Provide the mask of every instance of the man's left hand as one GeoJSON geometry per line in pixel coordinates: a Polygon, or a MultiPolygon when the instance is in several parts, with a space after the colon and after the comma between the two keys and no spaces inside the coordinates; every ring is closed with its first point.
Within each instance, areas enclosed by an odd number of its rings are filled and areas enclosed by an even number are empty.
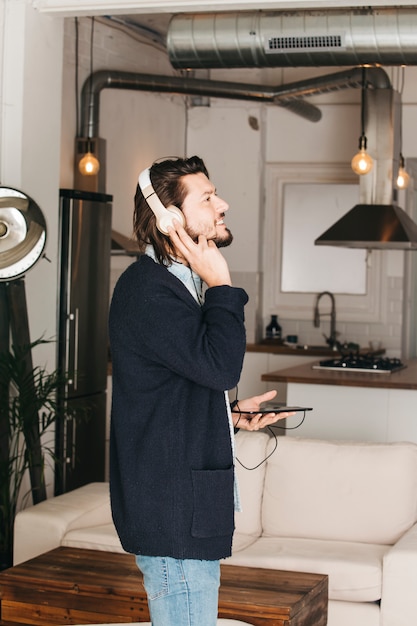
{"type": "Polygon", "coordinates": [[[233,410],[233,419],[234,427],[244,430],[252,431],[256,431],[275,423],[279,420],[292,416],[294,412],[275,413],[271,412],[266,414],[256,413],[262,403],[270,401],[275,398],[277,394],[277,390],[272,390],[263,394],[239,401],[233,410]],[[242,411],[254,411],[249,415],[240,412],[242,411]]]}

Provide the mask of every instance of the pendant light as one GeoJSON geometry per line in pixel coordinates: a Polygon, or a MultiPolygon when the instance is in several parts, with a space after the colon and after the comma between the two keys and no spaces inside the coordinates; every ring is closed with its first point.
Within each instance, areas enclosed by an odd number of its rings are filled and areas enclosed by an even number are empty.
{"type": "Polygon", "coordinates": [[[361,100],[361,135],[359,139],[359,150],[351,160],[351,166],[354,172],[359,175],[363,175],[369,173],[373,166],[373,159],[367,152],[367,139],[365,133],[365,110],[366,72],[365,68],[362,68],[362,77],[361,100]]]}
{"type": "Polygon", "coordinates": [[[398,189],[404,189],[408,187],[410,181],[410,177],[405,168],[403,155],[400,152],[400,162],[397,179],[396,181],[396,185],[398,189]]]}
{"type": "MultiPolygon", "coordinates": [[[[89,135],[87,145],[87,152],[80,160],[78,166],[81,175],[86,176],[94,176],[100,171],[100,163],[98,159],[92,151],[92,145],[91,138],[89,135]]],[[[90,57],[90,75],[89,79],[90,95],[90,99],[91,101],[92,84],[93,62],[94,27],[94,16],[91,19],[90,57]]]]}
{"type": "Polygon", "coordinates": [[[90,147],[89,150],[80,160],[78,165],[80,173],[85,176],[91,176],[95,175],[99,172],[100,166],[99,160],[97,158],[90,150],[90,147]]]}
{"type": "Polygon", "coordinates": [[[404,65],[401,69],[401,84],[398,90],[400,94],[401,98],[400,120],[399,139],[400,146],[399,167],[396,181],[396,185],[397,189],[406,189],[408,186],[410,181],[410,177],[405,168],[404,157],[402,153],[402,98],[404,87],[404,80],[405,76],[404,65]]]}

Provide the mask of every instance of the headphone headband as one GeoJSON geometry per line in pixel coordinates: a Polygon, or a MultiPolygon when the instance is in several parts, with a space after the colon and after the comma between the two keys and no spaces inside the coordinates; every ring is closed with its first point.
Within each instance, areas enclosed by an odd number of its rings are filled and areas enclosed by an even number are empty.
{"type": "Polygon", "coordinates": [[[139,174],[138,183],[144,197],[147,203],[156,217],[156,223],[157,227],[163,234],[168,235],[168,227],[173,225],[174,218],[184,226],[185,222],[184,216],[181,210],[172,205],[165,207],[152,185],[150,174],[150,168],[146,168],[139,174]]]}
{"type": "Polygon", "coordinates": [[[146,200],[148,196],[155,192],[152,185],[150,177],[150,168],[145,168],[139,175],[138,182],[144,196],[146,200]],[[147,190],[148,186],[150,188],[150,192],[148,195],[147,190]]]}

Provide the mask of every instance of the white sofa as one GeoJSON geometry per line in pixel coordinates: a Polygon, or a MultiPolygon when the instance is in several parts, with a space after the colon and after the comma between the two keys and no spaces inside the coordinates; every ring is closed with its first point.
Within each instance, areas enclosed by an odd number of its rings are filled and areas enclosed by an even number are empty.
{"type": "MultiPolygon", "coordinates": [[[[266,433],[240,432],[236,437],[237,471],[244,512],[237,514],[233,556],[226,562],[237,565],[329,574],[329,626],[414,626],[417,621],[417,445],[410,443],[385,444],[325,441],[278,436],[277,443],[266,433]],[[265,462],[251,471],[241,466],[254,467],[267,457],[265,462]]],[[[16,564],[60,545],[115,551],[123,551],[111,520],[107,483],[93,483],[22,511],[16,516],[14,557],[16,564]]]]}

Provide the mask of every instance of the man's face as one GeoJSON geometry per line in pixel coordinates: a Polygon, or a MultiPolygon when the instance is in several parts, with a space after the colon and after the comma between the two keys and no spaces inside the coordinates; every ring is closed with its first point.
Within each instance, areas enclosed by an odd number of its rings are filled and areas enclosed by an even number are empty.
{"type": "Polygon", "coordinates": [[[233,239],[233,235],[224,223],[224,216],[229,207],[227,203],[216,195],[216,189],[204,173],[199,173],[186,175],[181,179],[187,190],[187,194],[183,203],[182,208],[185,217],[186,223],[185,229],[192,239],[196,241],[199,235],[204,235],[208,240],[212,240],[216,243],[217,247],[224,247],[230,245],[233,239]]]}

